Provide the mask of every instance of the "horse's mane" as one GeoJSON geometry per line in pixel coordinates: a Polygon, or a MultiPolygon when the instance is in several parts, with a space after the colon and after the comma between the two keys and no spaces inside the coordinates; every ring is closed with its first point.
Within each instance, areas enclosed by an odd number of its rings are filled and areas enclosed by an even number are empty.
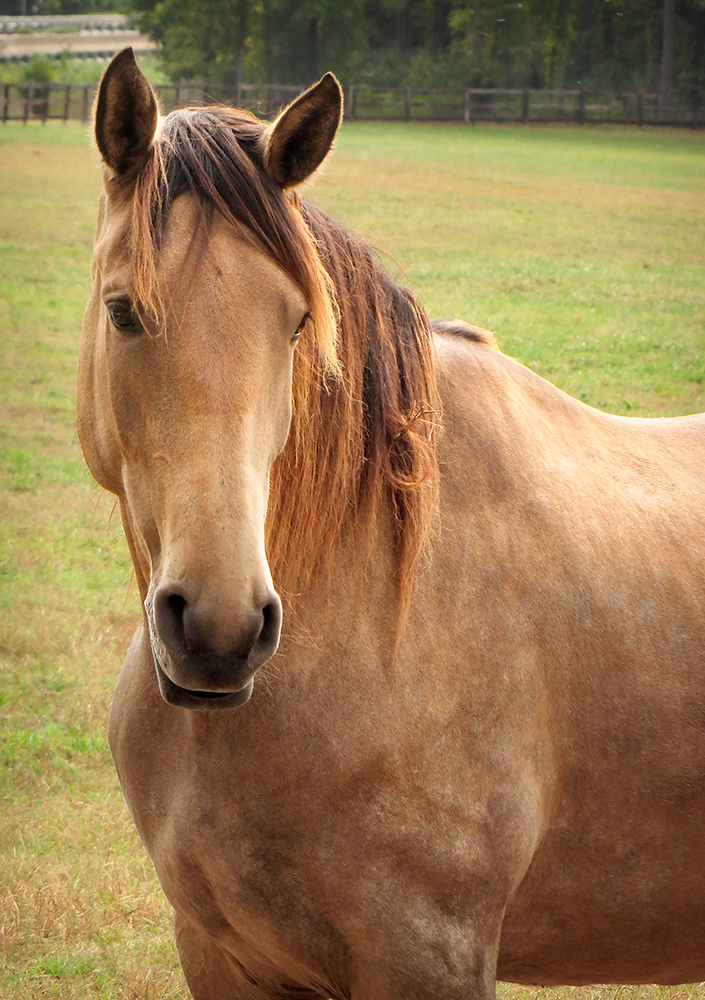
{"type": "Polygon", "coordinates": [[[395,284],[363,241],[295,194],[283,193],[264,170],[260,150],[264,124],[246,112],[221,107],[175,111],[162,121],[150,157],[137,178],[133,203],[132,254],[137,296],[144,310],[163,314],[158,267],[159,249],[172,202],[183,191],[191,191],[203,204],[205,223],[215,209],[280,266],[305,293],[312,318],[297,347],[294,364],[292,433],[273,470],[268,517],[268,554],[277,586],[291,597],[327,568],[354,523],[361,533],[355,535],[355,545],[373,544],[377,515],[391,510],[397,530],[401,615],[408,608],[417,560],[430,531],[436,503],[438,472],[435,443],[439,406],[428,316],[411,292],[395,284]]]}

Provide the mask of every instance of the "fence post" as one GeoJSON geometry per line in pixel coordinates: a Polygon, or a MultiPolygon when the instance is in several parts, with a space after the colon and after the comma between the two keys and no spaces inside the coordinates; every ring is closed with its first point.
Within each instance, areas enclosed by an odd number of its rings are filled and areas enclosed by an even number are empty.
{"type": "Polygon", "coordinates": [[[89,89],[89,84],[84,85],[82,115],[82,122],[85,123],[88,121],[89,89]]]}
{"type": "Polygon", "coordinates": [[[65,125],[68,121],[70,110],[70,104],[71,84],[67,84],[65,87],[64,114],[63,119],[65,125]]]}
{"type": "Polygon", "coordinates": [[[644,96],[642,92],[639,92],[637,96],[637,122],[639,127],[643,126],[644,120],[644,96]]]}
{"type": "Polygon", "coordinates": [[[10,86],[12,86],[8,83],[4,85],[3,90],[4,94],[3,99],[3,123],[6,124],[9,118],[10,94],[10,86]]]}
{"type": "Polygon", "coordinates": [[[266,108],[265,113],[268,118],[271,115],[272,95],[272,85],[268,83],[266,90],[266,108]]]}
{"type": "Polygon", "coordinates": [[[355,120],[356,114],[356,95],[354,85],[351,84],[349,88],[348,95],[348,115],[351,120],[355,120]]]}
{"type": "Polygon", "coordinates": [[[23,124],[27,124],[30,110],[30,102],[33,97],[34,85],[33,83],[28,83],[25,88],[25,96],[23,116],[23,124]]]}
{"type": "Polygon", "coordinates": [[[471,111],[470,94],[470,90],[466,88],[465,93],[464,116],[464,121],[466,125],[471,124],[471,111]]]}
{"type": "Polygon", "coordinates": [[[46,83],[44,89],[44,95],[42,99],[41,116],[42,114],[42,124],[46,124],[47,119],[49,116],[49,106],[51,91],[51,83],[46,83]]]}
{"type": "Polygon", "coordinates": [[[242,82],[238,79],[236,90],[236,107],[241,109],[242,105],[242,82]]]}
{"type": "Polygon", "coordinates": [[[528,89],[523,89],[522,114],[522,122],[526,125],[529,121],[530,93],[528,89]]]}
{"type": "Polygon", "coordinates": [[[579,95],[578,120],[580,124],[584,124],[586,119],[586,96],[585,91],[581,88],[579,95]]]}
{"type": "Polygon", "coordinates": [[[405,92],[404,113],[405,121],[409,121],[411,116],[411,89],[407,88],[405,92]]]}

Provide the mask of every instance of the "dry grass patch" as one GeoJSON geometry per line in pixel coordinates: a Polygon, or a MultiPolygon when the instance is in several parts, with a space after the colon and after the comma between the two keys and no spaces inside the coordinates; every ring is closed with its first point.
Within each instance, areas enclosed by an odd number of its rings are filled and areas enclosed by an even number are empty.
{"type": "Polygon", "coordinates": [[[5,969],[18,971],[5,977],[5,989],[12,987],[12,996],[163,996],[188,996],[174,965],[170,912],[129,819],[106,755],[105,773],[82,774],[80,795],[49,796],[47,787],[42,803],[37,799],[15,811],[13,824],[0,826],[0,841],[6,849],[0,865],[0,951],[5,969]],[[112,787],[106,795],[108,773],[112,787]]]}

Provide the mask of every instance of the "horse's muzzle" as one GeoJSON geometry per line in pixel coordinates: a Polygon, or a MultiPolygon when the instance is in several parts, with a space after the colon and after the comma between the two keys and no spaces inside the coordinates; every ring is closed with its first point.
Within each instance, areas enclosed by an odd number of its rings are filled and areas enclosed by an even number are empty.
{"type": "Polygon", "coordinates": [[[152,647],[161,694],[168,703],[179,707],[210,710],[236,707],[245,703],[252,693],[254,675],[257,669],[273,655],[279,643],[282,615],[280,598],[272,592],[260,610],[237,616],[234,622],[216,622],[203,601],[188,601],[183,588],[163,586],[158,588],[146,605],[152,647]]]}

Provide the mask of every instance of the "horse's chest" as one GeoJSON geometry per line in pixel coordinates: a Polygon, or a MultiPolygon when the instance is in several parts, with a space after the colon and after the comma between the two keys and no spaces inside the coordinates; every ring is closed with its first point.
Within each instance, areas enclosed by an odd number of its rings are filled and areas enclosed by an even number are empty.
{"type": "MultiPolygon", "coordinates": [[[[440,947],[457,923],[473,923],[479,885],[492,887],[492,896],[502,897],[518,872],[525,870],[535,835],[535,780],[526,780],[516,711],[511,715],[511,740],[500,737],[496,715],[490,735],[453,705],[443,714],[443,725],[430,724],[442,709],[429,698],[393,703],[390,696],[370,698],[366,717],[352,708],[348,697],[336,731],[328,723],[335,707],[333,696],[319,691],[314,715],[311,698],[289,699],[281,711],[256,688],[251,704],[219,721],[169,709],[153,696],[145,665],[144,686],[128,682],[129,668],[121,679],[111,741],[126,798],[169,900],[188,921],[202,928],[250,969],[265,961],[281,971],[301,962],[310,971],[340,969],[352,951],[383,947],[401,948],[400,931],[409,948],[440,947]],[[505,781],[498,789],[495,773],[501,765],[505,781]]],[[[304,968],[295,978],[307,982],[304,968]]]]}

